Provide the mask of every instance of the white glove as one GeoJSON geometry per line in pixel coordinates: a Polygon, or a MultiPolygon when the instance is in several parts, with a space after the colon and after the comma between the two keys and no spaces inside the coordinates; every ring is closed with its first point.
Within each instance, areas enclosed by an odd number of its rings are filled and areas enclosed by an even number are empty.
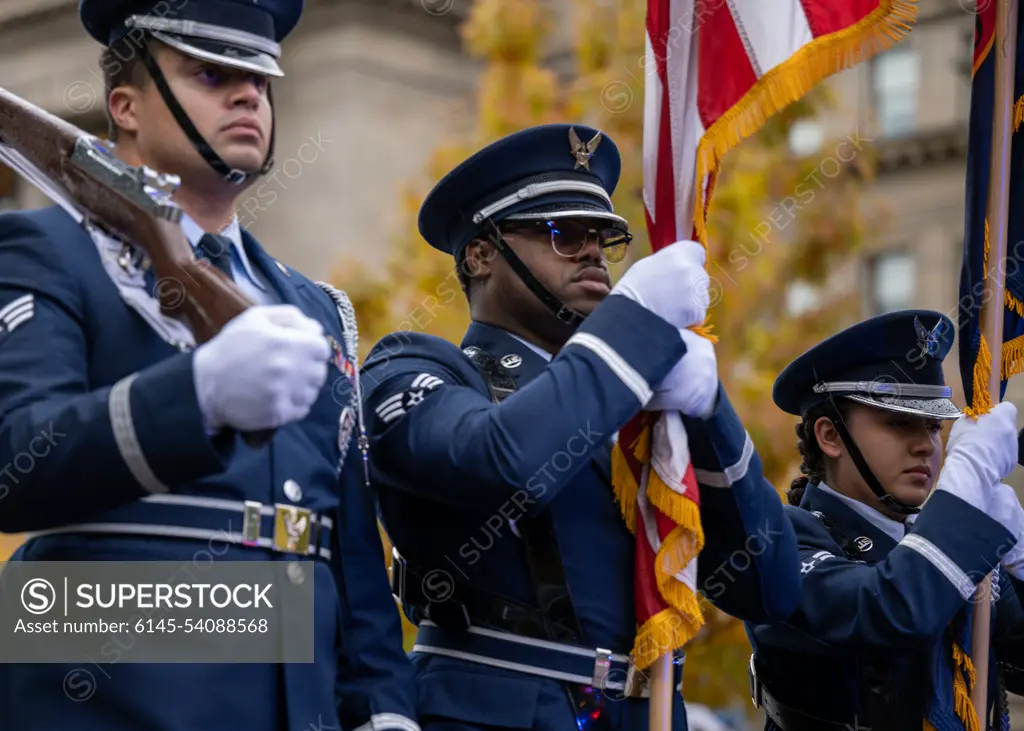
{"type": "Polygon", "coordinates": [[[1016,425],[1017,410],[1013,403],[1004,401],[976,420],[971,417],[961,416],[954,425],[948,438],[946,458],[936,485],[936,489],[945,490],[959,497],[975,507],[988,513],[994,493],[993,487],[1011,473],[1017,463],[1018,455],[1018,431],[1016,425]]]}
{"type": "Polygon", "coordinates": [[[685,354],[657,387],[652,398],[644,407],[644,411],[679,411],[688,416],[705,418],[715,409],[719,383],[714,343],[686,328],[679,332],[687,348],[685,354]]]}
{"type": "Polygon", "coordinates": [[[1017,579],[1024,580],[1024,511],[1016,494],[1010,486],[1004,483],[999,483],[992,488],[988,515],[1002,525],[1013,535],[1017,542],[1002,558],[1001,564],[1017,579]]]}
{"type": "Polygon", "coordinates": [[[252,307],[228,323],[219,334],[195,350],[193,369],[197,400],[209,428],[216,429],[226,426],[243,431],[270,429],[304,418],[317,398],[326,378],[330,347],[324,335],[322,326],[291,305],[252,307]]]}
{"type": "Polygon", "coordinates": [[[634,263],[613,288],[612,293],[625,296],[680,329],[703,324],[710,301],[709,278],[705,270],[706,253],[701,243],[683,240],[674,243],[634,263]]]}

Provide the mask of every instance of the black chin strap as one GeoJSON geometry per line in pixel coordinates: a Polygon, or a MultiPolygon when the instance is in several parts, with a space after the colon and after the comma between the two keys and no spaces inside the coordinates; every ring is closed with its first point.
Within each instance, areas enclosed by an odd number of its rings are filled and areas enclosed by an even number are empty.
{"type": "Polygon", "coordinates": [[[833,413],[830,417],[835,427],[862,477],[884,506],[895,512],[906,515],[916,514],[920,512],[921,508],[906,504],[886,492],[867,464],[861,452],[854,441],[838,410],[833,403],[833,413]]]}
{"type": "MultiPolygon", "coordinates": [[[[241,185],[258,176],[267,174],[272,169],[275,143],[276,129],[272,115],[272,126],[267,158],[261,170],[255,173],[250,173],[229,167],[213,149],[201,135],[176,99],[155,59],[149,49],[147,43],[143,40],[139,50],[141,57],[160,94],[177,122],[197,151],[216,172],[226,181],[237,185],[241,185]]],[[[268,96],[273,114],[273,105],[268,86],[268,96]]]]}
{"type": "Polygon", "coordinates": [[[502,237],[499,230],[493,221],[489,221],[493,230],[491,240],[496,246],[498,250],[516,274],[541,302],[545,304],[558,320],[575,329],[583,322],[585,316],[577,312],[559,300],[542,285],[502,237]]]}

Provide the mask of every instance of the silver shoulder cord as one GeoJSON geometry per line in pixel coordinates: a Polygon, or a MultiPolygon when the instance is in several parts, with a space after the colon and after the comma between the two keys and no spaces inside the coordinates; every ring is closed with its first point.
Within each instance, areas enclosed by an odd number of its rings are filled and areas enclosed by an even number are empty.
{"type": "MultiPolygon", "coordinates": [[[[363,414],[358,353],[358,333],[356,317],[354,308],[347,294],[327,283],[319,281],[315,284],[328,294],[336,305],[342,324],[344,344],[352,359],[355,375],[353,384],[355,404],[359,430],[358,445],[363,456],[364,476],[367,486],[370,485],[368,462],[368,442],[363,414]]],[[[342,454],[340,460],[344,461],[346,455],[342,454]]]]}

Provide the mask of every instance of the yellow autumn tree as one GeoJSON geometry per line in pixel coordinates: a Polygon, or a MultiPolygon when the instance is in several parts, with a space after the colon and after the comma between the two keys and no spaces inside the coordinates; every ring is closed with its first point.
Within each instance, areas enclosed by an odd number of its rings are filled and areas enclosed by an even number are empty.
{"type": "MultiPolygon", "coordinates": [[[[771,401],[771,384],[778,373],[793,357],[858,316],[856,295],[843,295],[829,278],[851,263],[864,229],[865,207],[857,188],[872,170],[869,150],[856,138],[827,141],[816,154],[796,160],[787,147],[791,128],[831,102],[820,88],[769,121],[763,130],[728,154],[716,188],[709,219],[709,271],[712,283],[711,323],[720,339],[717,350],[721,377],[762,458],[765,476],[783,493],[799,467],[793,418],[779,411],[771,401]]],[[[477,0],[461,30],[466,52],[483,62],[476,102],[474,135],[436,150],[427,169],[430,185],[475,150],[506,134],[540,123],[578,121],[604,130],[620,148],[624,167],[614,198],[616,210],[633,223],[635,245],[630,260],[650,252],[643,221],[641,146],[643,122],[645,0],[574,0],[571,17],[555,17],[550,5],[533,0],[477,0]],[[551,30],[571,28],[573,74],[560,80],[543,62],[551,30]]],[[[363,353],[384,334],[396,330],[421,330],[459,343],[468,323],[467,307],[457,284],[452,260],[430,248],[416,233],[395,240],[393,258],[376,278],[347,261],[340,264],[332,281],[351,295],[360,320],[363,353]]],[[[706,604],[706,627],[687,649],[684,684],[687,699],[744,715],[748,708],[746,670],[750,649],[742,624],[706,604]]],[[[402,192],[409,232],[416,232],[415,215],[428,187],[411,187],[402,192]]],[[[621,275],[629,263],[615,266],[613,276],[621,275]]],[[[414,629],[406,623],[408,641],[414,629]]]]}

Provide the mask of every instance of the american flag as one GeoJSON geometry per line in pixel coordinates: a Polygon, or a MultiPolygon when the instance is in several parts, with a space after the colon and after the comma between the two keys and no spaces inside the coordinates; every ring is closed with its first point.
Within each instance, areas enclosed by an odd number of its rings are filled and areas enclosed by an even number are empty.
{"type": "MultiPolygon", "coordinates": [[[[654,251],[684,238],[707,244],[706,215],[720,164],[727,151],[760,128],[770,116],[805,95],[817,81],[868,58],[899,41],[911,29],[917,10],[912,0],[648,0],[646,24],[646,66],[643,157],[645,217],[654,251]]],[[[638,628],[632,655],[639,670],[649,668],[659,657],[685,646],[704,625],[697,597],[697,558],[703,546],[698,483],[690,459],[682,416],[673,412],[641,413],[621,429],[613,455],[613,482],[624,520],[636,537],[635,604],[638,628]]]]}

